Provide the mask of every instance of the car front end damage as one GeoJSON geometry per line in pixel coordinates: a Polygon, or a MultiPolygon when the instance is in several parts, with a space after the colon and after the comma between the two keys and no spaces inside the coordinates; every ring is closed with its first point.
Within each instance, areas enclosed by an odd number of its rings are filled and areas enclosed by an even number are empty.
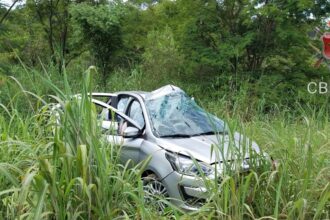
{"type": "Polygon", "coordinates": [[[208,201],[212,200],[214,192],[217,193],[221,193],[223,180],[226,178],[233,178],[235,182],[235,187],[239,187],[242,180],[252,172],[259,172],[263,169],[262,166],[267,166],[270,171],[273,164],[267,155],[258,161],[254,161],[249,158],[246,158],[242,160],[222,162],[217,162],[210,165],[190,158],[185,156],[172,153],[167,153],[166,156],[173,168],[173,172],[166,176],[162,181],[167,187],[171,202],[177,205],[185,211],[196,211],[208,201]]]}

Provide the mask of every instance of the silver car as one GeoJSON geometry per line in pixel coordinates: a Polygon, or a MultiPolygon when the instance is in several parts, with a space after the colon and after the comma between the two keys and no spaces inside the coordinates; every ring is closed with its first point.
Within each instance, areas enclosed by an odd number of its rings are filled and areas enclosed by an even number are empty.
{"type": "MultiPolygon", "coordinates": [[[[214,180],[224,173],[228,164],[231,170],[237,170],[242,173],[249,172],[251,154],[262,155],[257,144],[237,132],[231,134],[224,121],[210,114],[197,105],[195,101],[179,88],[172,85],[168,85],[151,92],[130,91],[111,93],[92,93],[92,101],[100,110],[99,117],[103,131],[107,141],[121,146],[120,157],[121,163],[135,165],[147,160],[148,164],[144,166],[142,175],[146,200],[155,197],[165,198],[184,210],[196,210],[202,202],[209,197],[208,190],[205,184],[205,179],[214,180]],[[100,102],[100,98],[107,99],[100,102]]],[[[164,208],[166,204],[159,203],[160,209],[164,208]]]]}

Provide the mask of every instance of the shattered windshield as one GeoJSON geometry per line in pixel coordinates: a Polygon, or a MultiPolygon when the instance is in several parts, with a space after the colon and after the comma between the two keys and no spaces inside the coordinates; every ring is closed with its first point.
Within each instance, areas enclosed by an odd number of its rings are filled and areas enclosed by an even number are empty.
{"type": "Polygon", "coordinates": [[[158,97],[146,100],[146,105],[154,130],[159,137],[186,137],[222,133],[224,132],[224,122],[216,117],[210,114],[196,104],[196,102],[189,97],[181,90],[181,91],[172,92],[158,97]]]}

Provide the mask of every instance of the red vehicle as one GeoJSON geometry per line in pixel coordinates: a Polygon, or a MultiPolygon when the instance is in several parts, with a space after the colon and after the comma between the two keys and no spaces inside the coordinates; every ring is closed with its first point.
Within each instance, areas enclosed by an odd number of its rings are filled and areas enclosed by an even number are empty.
{"type": "Polygon", "coordinates": [[[324,58],[329,59],[330,59],[330,33],[324,33],[322,37],[323,47],[323,54],[324,58]]]}
{"type": "MultiPolygon", "coordinates": [[[[309,45],[315,50],[317,54],[316,55],[317,59],[318,59],[314,65],[314,67],[319,68],[322,62],[326,62],[330,69],[330,64],[328,64],[330,59],[330,32],[326,32],[322,33],[321,29],[317,27],[314,30],[308,33],[309,37],[313,40],[320,39],[322,43],[322,51],[318,48],[314,46],[314,45],[310,43],[309,45]]],[[[330,22],[329,20],[328,26],[330,27],[330,22]]]]}

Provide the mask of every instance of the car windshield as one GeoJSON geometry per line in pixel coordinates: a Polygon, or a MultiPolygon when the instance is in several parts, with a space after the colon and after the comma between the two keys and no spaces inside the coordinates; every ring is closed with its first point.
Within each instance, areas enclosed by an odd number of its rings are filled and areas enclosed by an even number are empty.
{"type": "Polygon", "coordinates": [[[212,115],[197,105],[195,101],[189,97],[181,90],[173,92],[154,98],[146,100],[146,107],[150,117],[153,128],[159,137],[187,137],[220,133],[224,133],[225,130],[223,121],[212,115]]]}

